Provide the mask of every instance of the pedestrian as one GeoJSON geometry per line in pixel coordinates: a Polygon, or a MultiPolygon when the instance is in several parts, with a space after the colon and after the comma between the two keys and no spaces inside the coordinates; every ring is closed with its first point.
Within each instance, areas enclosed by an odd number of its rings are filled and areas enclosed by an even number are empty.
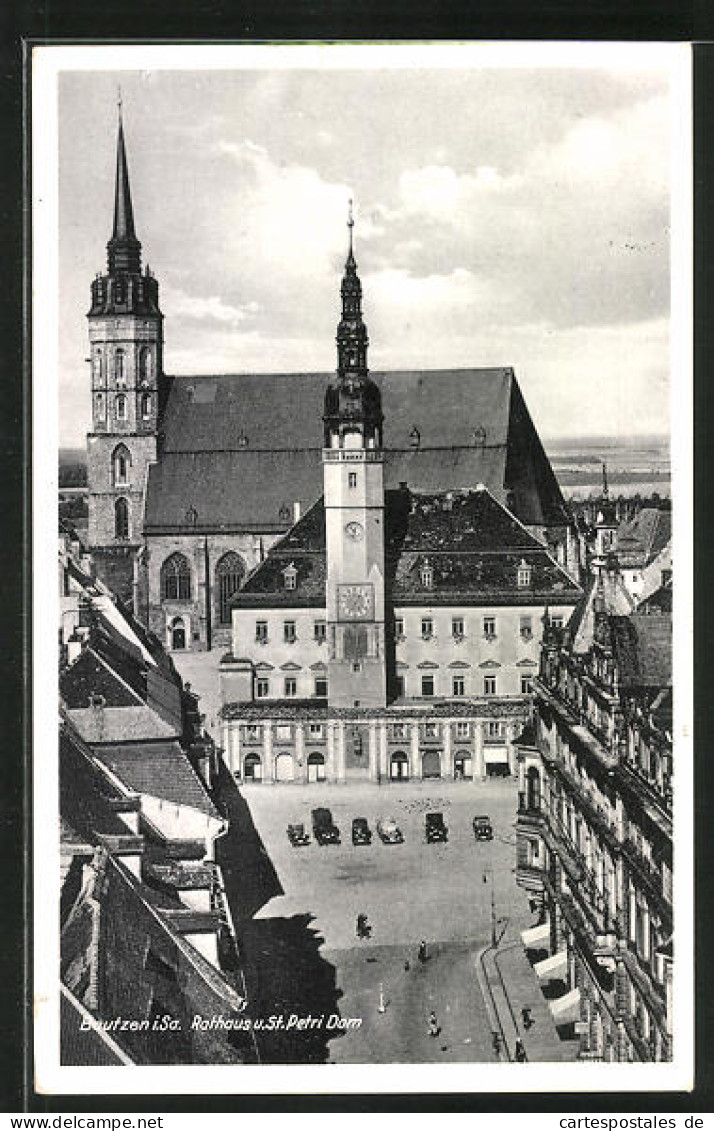
{"type": "Polygon", "coordinates": [[[535,1023],[531,1015],[531,1007],[525,1006],[521,1010],[523,1028],[527,1032],[535,1023]]]}
{"type": "Polygon", "coordinates": [[[492,1031],[492,1042],[493,1050],[497,1059],[501,1058],[500,1057],[501,1045],[501,1041],[500,1034],[496,1031],[492,1031]]]}
{"type": "Polygon", "coordinates": [[[439,1034],[439,1028],[436,1013],[432,1010],[429,1015],[428,1028],[428,1035],[433,1038],[436,1038],[439,1034]]]}
{"type": "Polygon", "coordinates": [[[428,957],[426,941],[422,940],[419,945],[418,954],[419,961],[422,963],[426,962],[428,957]]]}
{"type": "Polygon", "coordinates": [[[521,1039],[517,1037],[515,1044],[515,1058],[517,1062],[525,1062],[527,1058],[526,1050],[521,1039]]]}
{"type": "Polygon", "coordinates": [[[406,959],[404,963],[404,968],[405,972],[409,972],[410,968],[410,963],[409,959],[406,959]]]}

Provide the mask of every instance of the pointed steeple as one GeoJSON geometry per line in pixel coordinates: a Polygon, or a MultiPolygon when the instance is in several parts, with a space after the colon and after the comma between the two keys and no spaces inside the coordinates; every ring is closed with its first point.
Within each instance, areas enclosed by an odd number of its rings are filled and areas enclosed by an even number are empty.
{"type": "Polygon", "coordinates": [[[141,245],[136,236],[135,230],[123,126],[121,95],[119,93],[118,108],[118,125],[115,194],[113,233],[107,246],[109,274],[114,275],[120,273],[139,274],[141,270],[141,245]]]}
{"type": "Polygon", "coordinates": [[[347,224],[349,236],[348,252],[341,287],[342,312],[336,335],[337,351],[337,380],[330,384],[326,393],[324,419],[325,425],[325,447],[330,447],[335,434],[353,428],[361,432],[365,446],[381,448],[383,416],[379,389],[369,377],[367,360],[368,334],[361,310],[362,288],[358,275],[353,245],[354,217],[350,198],[347,224]]]}

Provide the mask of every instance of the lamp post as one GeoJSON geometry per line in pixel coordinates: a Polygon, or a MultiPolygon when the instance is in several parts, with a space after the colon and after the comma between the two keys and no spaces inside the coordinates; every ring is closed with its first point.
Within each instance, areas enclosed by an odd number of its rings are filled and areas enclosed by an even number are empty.
{"type": "Polygon", "coordinates": [[[491,944],[494,949],[497,945],[497,923],[495,902],[494,881],[493,866],[491,863],[483,873],[483,882],[487,883],[490,876],[490,910],[491,932],[491,944]]]}

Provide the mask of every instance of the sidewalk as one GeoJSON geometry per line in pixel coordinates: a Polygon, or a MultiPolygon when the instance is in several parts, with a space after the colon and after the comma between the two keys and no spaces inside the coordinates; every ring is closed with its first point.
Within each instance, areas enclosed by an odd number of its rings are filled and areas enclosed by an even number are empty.
{"type": "Polygon", "coordinates": [[[492,1024],[492,1029],[501,1030],[506,1041],[510,1059],[514,1060],[515,1038],[520,1037],[526,1050],[528,1061],[539,1062],[561,1062],[574,1060],[577,1054],[577,1042],[563,1042],[558,1036],[555,1024],[535,974],[526,956],[521,942],[508,942],[494,951],[490,946],[481,952],[477,965],[477,973],[489,1014],[495,1023],[494,1006],[498,1024],[492,1024]],[[534,1023],[527,1032],[522,1024],[521,1009],[528,1006],[534,1023]]]}

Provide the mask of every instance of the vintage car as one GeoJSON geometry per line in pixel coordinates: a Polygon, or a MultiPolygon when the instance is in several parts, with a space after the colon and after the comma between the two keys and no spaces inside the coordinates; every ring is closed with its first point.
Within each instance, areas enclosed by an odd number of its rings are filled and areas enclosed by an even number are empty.
{"type": "Polygon", "coordinates": [[[310,844],[310,839],[309,834],[305,831],[305,827],[303,823],[294,823],[287,826],[287,835],[290,842],[293,847],[304,846],[310,844]]]}
{"type": "Polygon", "coordinates": [[[340,844],[340,833],[338,828],[334,823],[330,809],[324,808],[317,808],[312,811],[312,828],[315,839],[319,845],[332,844],[340,844]]]}
{"type": "Polygon", "coordinates": [[[441,812],[430,812],[425,815],[425,825],[426,839],[428,843],[439,842],[446,842],[448,839],[448,830],[441,812]]]}
{"type": "Polygon", "coordinates": [[[478,815],[473,818],[473,829],[476,840],[487,840],[489,841],[493,839],[493,829],[489,815],[478,815]]]}
{"type": "Polygon", "coordinates": [[[353,845],[367,845],[371,844],[372,838],[372,833],[366,818],[362,817],[353,818],[351,835],[353,845]]]}
{"type": "Polygon", "coordinates": [[[395,844],[402,843],[404,839],[403,835],[394,818],[390,817],[377,822],[377,831],[384,844],[395,844]]]}

